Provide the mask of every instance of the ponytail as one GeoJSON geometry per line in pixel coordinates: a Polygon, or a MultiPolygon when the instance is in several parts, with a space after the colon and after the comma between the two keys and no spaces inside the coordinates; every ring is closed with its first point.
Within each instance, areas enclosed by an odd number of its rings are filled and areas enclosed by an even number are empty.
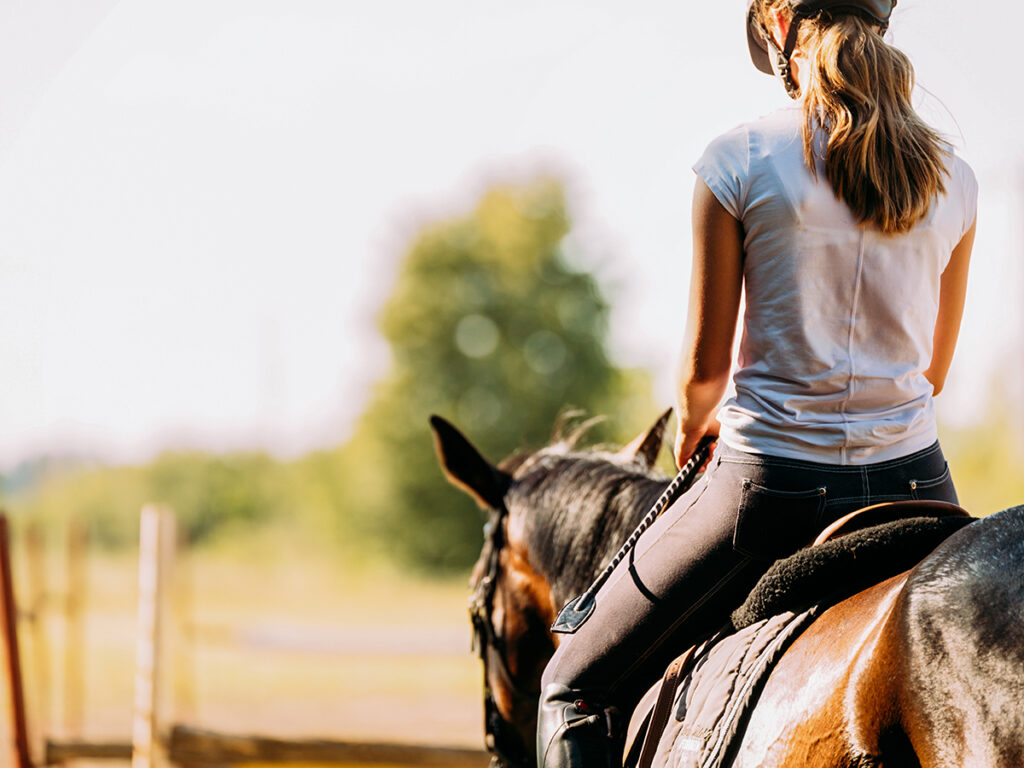
{"type": "MultiPolygon", "coordinates": [[[[927,215],[935,198],[945,191],[947,149],[939,134],[919,117],[910,100],[915,78],[912,65],[904,53],[884,42],[875,22],[855,14],[831,17],[824,13],[800,22],[799,48],[811,52],[806,70],[800,72],[803,101],[803,135],[805,162],[816,176],[815,153],[817,135],[823,131],[825,175],[838,197],[844,201],[858,220],[888,234],[905,233],[927,215]]],[[[770,0],[762,4],[763,19],[767,21],[767,6],[782,4],[770,0]]]]}

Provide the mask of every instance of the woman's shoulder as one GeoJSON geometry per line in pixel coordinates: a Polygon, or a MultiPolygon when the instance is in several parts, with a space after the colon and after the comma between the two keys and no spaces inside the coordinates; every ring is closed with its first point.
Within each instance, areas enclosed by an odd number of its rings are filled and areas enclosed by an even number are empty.
{"type": "Polygon", "coordinates": [[[742,123],[714,138],[707,146],[693,168],[732,216],[742,221],[752,194],[756,197],[774,193],[778,189],[770,184],[767,190],[760,186],[757,192],[758,179],[777,178],[778,173],[764,173],[766,165],[785,161],[787,169],[794,164],[798,167],[802,160],[800,145],[800,113],[786,108],[752,121],[742,123]],[[786,153],[787,144],[795,147],[793,152],[786,153]]]}
{"type": "Polygon", "coordinates": [[[788,106],[752,120],[741,123],[720,134],[709,142],[704,154],[732,154],[749,152],[753,148],[777,148],[799,140],[801,135],[801,112],[798,107],[788,106]]]}
{"type": "Polygon", "coordinates": [[[945,198],[955,205],[959,204],[964,210],[965,215],[972,215],[977,205],[978,191],[978,182],[974,171],[969,162],[957,153],[952,145],[946,144],[946,163],[945,198]]]}
{"type": "Polygon", "coordinates": [[[720,154],[735,154],[741,149],[744,153],[748,144],[748,123],[742,123],[719,134],[708,142],[703,153],[704,157],[720,154]]]}
{"type": "Polygon", "coordinates": [[[968,161],[958,154],[951,146],[948,151],[947,170],[948,174],[953,181],[967,188],[973,187],[977,187],[977,181],[975,173],[968,161]]]}
{"type": "Polygon", "coordinates": [[[975,172],[968,162],[950,149],[947,164],[948,179],[946,184],[945,197],[952,211],[953,221],[957,226],[958,233],[957,242],[974,222],[977,214],[979,187],[975,172]]]}

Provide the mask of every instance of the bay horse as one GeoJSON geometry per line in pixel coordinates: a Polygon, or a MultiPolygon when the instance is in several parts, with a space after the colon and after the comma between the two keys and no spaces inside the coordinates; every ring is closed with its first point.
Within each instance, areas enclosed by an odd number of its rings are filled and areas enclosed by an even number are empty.
{"type": "MultiPolygon", "coordinates": [[[[789,647],[766,681],[735,754],[733,768],[804,766],[808,768],[1006,768],[1024,765],[1024,506],[1017,506],[970,524],[946,540],[914,568],[828,607],[789,647]]],[[[563,604],[586,589],[670,481],[653,470],[669,412],[649,430],[618,452],[576,450],[577,433],[535,452],[515,455],[494,466],[453,426],[436,415],[430,420],[445,476],[490,512],[483,549],[472,573],[470,609],[476,644],[484,665],[486,739],[494,768],[535,766],[536,716],[542,672],[558,641],[548,629],[563,604]]]]}

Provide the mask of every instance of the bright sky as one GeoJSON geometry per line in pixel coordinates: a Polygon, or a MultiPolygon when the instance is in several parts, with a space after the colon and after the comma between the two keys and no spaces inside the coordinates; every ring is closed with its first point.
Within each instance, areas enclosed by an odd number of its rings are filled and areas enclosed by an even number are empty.
{"type": "MultiPolygon", "coordinates": [[[[0,350],[0,467],[46,451],[79,450],[122,461],[144,459],[165,446],[265,447],[285,456],[343,441],[371,385],[387,368],[387,352],[372,326],[374,310],[386,296],[393,266],[421,222],[467,208],[488,183],[550,171],[568,181],[581,251],[593,257],[614,289],[613,345],[620,360],[656,369],[659,398],[671,403],[671,371],[682,331],[688,270],[691,163],[717,133],[787,103],[781,86],[749,65],[743,30],[744,0],[697,3],[641,0],[373,0],[74,0],[0,3],[0,318],[5,334],[0,350]]],[[[1024,104],[1015,94],[1022,6],[1001,0],[972,15],[950,0],[899,0],[890,35],[916,64],[923,114],[947,132],[976,170],[982,185],[979,233],[962,346],[942,407],[948,418],[964,418],[1003,358],[1021,359],[1024,294],[1024,149],[1020,137],[1024,104]]]]}

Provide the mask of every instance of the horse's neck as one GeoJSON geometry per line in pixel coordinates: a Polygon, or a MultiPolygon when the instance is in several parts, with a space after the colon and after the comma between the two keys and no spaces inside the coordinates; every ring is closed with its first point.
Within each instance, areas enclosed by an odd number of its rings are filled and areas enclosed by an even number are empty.
{"type": "Polygon", "coordinates": [[[625,479],[601,502],[573,519],[554,518],[551,530],[538,532],[539,536],[556,543],[540,569],[550,585],[555,605],[560,605],[586,590],[597,576],[607,565],[667,486],[668,480],[652,478],[638,474],[625,479]]]}

